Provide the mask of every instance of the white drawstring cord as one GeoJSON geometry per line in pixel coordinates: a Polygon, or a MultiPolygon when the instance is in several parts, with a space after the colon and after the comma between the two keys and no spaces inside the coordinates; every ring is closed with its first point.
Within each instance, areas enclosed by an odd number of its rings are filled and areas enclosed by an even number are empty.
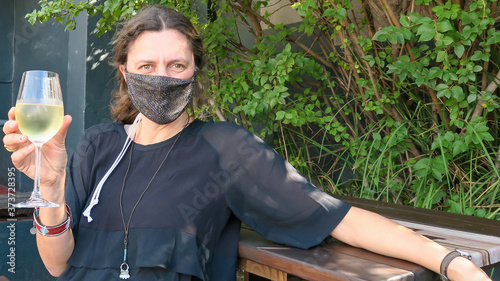
{"type": "Polygon", "coordinates": [[[125,154],[130,144],[134,140],[138,125],[141,119],[141,113],[139,113],[135,119],[130,129],[130,133],[127,134],[127,138],[122,149],[120,153],[117,157],[112,165],[100,181],[93,193],[90,203],[83,213],[84,216],[87,217],[89,223],[94,219],[90,216],[91,210],[94,206],[98,204],[99,200],[99,196],[103,185],[109,176],[121,160],[125,154]]]}

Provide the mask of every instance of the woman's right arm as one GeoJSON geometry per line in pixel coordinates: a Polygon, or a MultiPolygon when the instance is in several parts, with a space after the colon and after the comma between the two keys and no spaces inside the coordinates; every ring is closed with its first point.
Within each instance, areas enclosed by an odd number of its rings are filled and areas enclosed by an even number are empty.
{"type": "MultiPolygon", "coordinates": [[[[63,124],[60,130],[53,138],[43,145],[42,150],[41,177],[40,182],[41,186],[40,190],[44,198],[52,202],[60,204],[58,208],[40,208],[38,220],[41,225],[48,226],[55,226],[61,223],[67,219],[65,207],[65,190],[67,155],[65,144],[65,140],[68,128],[72,120],[71,116],[68,115],[63,118],[63,124]]],[[[15,107],[12,107],[8,114],[9,121],[4,124],[3,129],[5,134],[3,141],[6,149],[14,151],[11,156],[12,161],[15,167],[21,172],[32,178],[34,177],[34,171],[35,161],[34,152],[35,148],[25,135],[22,135],[15,119],[15,107]]],[[[59,276],[67,267],[67,262],[74,248],[74,240],[71,229],[61,235],[53,237],[45,237],[37,232],[37,245],[39,253],[46,267],[52,276],[59,276]]]]}

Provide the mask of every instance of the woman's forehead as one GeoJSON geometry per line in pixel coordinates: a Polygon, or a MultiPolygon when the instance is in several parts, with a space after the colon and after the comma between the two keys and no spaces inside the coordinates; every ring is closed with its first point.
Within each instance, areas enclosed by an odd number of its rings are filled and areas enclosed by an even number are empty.
{"type": "Polygon", "coordinates": [[[128,59],[133,59],[150,60],[157,56],[162,56],[184,58],[189,58],[193,56],[190,43],[185,35],[173,29],[168,29],[161,31],[145,31],[140,34],[135,41],[131,43],[128,53],[128,59]]]}

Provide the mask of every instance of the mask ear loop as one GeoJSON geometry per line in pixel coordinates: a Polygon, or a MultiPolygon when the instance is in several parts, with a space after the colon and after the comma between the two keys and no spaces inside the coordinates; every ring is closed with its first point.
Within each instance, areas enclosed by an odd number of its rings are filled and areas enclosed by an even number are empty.
{"type": "Polygon", "coordinates": [[[93,220],[90,214],[93,207],[98,204],[99,200],[99,196],[103,185],[109,176],[113,171],[121,160],[125,154],[128,148],[134,139],[137,131],[138,125],[142,116],[140,112],[136,117],[133,123],[130,128],[126,139],[122,149],[112,165],[100,181],[95,189],[91,198],[91,201],[83,213],[84,216],[87,217],[89,223],[93,220]]]}

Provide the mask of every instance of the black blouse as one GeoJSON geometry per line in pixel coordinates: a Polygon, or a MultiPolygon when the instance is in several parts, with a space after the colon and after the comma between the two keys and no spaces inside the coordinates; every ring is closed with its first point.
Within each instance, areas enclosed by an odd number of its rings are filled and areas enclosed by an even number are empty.
{"type": "MultiPolygon", "coordinates": [[[[128,248],[128,263],[130,267],[131,280],[148,280],[185,281],[189,280],[234,281],[240,225],[242,221],[268,239],[280,243],[302,248],[315,246],[328,236],[349,210],[349,206],[319,190],[265,143],[250,132],[232,123],[208,123],[197,120],[182,131],[170,154],[136,208],[131,220],[128,248]]],[[[70,161],[66,199],[73,212],[74,222],[75,249],[68,263],[69,267],[58,280],[119,280],[119,267],[123,261],[124,229],[119,205],[122,186],[132,150],[131,166],[126,179],[123,197],[123,208],[126,223],[129,219],[132,209],[170,149],[177,136],[160,143],[145,145],[133,144],[103,186],[98,203],[92,210],[92,223],[81,214],[89,203],[93,190],[112,164],[127,138],[122,123],[109,123],[95,126],[87,130],[70,161]]]]}

